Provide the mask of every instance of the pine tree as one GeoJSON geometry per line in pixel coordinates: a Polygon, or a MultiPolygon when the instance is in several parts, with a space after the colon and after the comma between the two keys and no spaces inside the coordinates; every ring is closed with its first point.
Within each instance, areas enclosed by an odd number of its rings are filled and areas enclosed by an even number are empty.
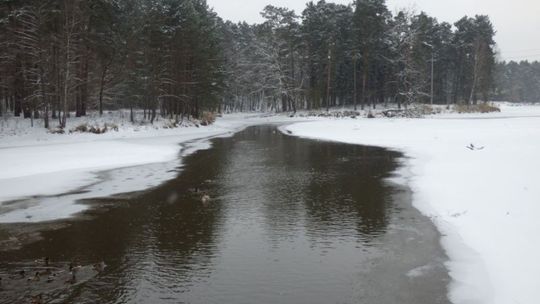
{"type": "Polygon", "coordinates": [[[356,47],[359,51],[362,68],[362,90],[361,107],[363,110],[369,98],[374,106],[375,103],[373,88],[377,86],[376,84],[377,80],[374,74],[381,65],[382,58],[378,56],[384,47],[384,35],[387,29],[387,22],[390,16],[384,0],[356,0],[356,7],[353,21],[356,44],[356,47]]]}

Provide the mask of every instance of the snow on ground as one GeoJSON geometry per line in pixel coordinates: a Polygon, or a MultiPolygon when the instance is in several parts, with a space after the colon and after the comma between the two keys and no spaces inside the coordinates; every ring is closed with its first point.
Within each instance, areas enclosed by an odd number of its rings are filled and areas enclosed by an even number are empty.
{"type": "MultiPolygon", "coordinates": [[[[181,157],[201,149],[209,148],[208,138],[230,135],[249,125],[291,120],[284,117],[264,117],[237,114],[225,116],[209,127],[188,127],[169,129],[148,125],[134,127],[128,122],[119,126],[119,132],[110,132],[102,135],[88,134],[70,134],[60,135],[50,134],[40,127],[28,128],[29,120],[5,123],[0,142],[0,223],[27,222],[39,222],[67,218],[86,209],[86,205],[75,203],[82,199],[110,196],[116,194],[138,191],[154,187],[176,176],[181,165],[181,157]]],[[[86,122],[82,119],[72,120],[71,126],[86,122]]],[[[108,117],[112,120],[118,120],[118,117],[108,117]]],[[[92,118],[86,118],[94,123],[92,118]]],[[[157,122],[162,125],[167,122],[157,122]]]]}
{"type": "MultiPolygon", "coordinates": [[[[282,129],[303,137],[393,148],[405,153],[404,166],[395,180],[405,182],[413,189],[415,206],[432,218],[443,234],[443,244],[450,258],[448,265],[453,281],[450,292],[452,301],[459,304],[480,303],[536,303],[536,293],[540,288],[540,265],[536,260],[540,253],[540,221],[535,220],[540,212],[540,107],[501,104],[502,112],[493,114],[443,114],[424,119],[323,119],[290,125],[282,129]],[[484,149],[472,151],[465,147],[471,144],[484,149]]],[[[181,167],[182,156],[209,147],[208,139],[217,136],[228,136],[250,125],[269,123],[291,123],[299,120],[282,117],[259,117],[243,115],[227,115],[211,127],[163,129],[168,121],[160,121],[154,125],[133,125],[127,121],[127,114],[122,117],[70,119],[68,129],[86,121],[103,123],[118,121],[119,132],[110,132],[102,135],[86,134],[55,135],[46,133],[41,127],[28,128],[29,120],[0,119],[0,223],[35,222],[67,218],[86,209],[78,200],[148,189],[176,176],[181,167]]],[[[421,265],[407,275],[421,275],[421,265]]]]}
{"type": "Polygon", "coordinates": [[[489,304],[537,304],[540,287],[540,222],[538,218],[540,211],[540,107],[530,106],[514,107],[502,104],[502,113],[490,114],[446,114],[425,119],[323,119],[313,122],[298,123],[281,128],[286,133],[308,138],[385,147],[405,152],[404,166],[396,179],[406,182],[414,192],[414,204],[425,214],[431,217],[443,235],[442,243],[450,258],[448,266],[453,282],[450,288],[450,297],[453,303],[462,304],[482,303],[489,304]],[[465,147],[471,144],[482,150],[471,150],[465,147]]]}

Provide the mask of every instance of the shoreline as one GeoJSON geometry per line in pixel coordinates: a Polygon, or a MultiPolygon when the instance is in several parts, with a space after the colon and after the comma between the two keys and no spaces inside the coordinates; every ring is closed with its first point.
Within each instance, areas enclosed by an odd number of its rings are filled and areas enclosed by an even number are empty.
{"type": "MultiPolygon", "coordinates": [[[[373,181],[376,185],[369,183],[362,186],[367,188],[359,192],[352,183],[344,191],[351,191],[347,197],[351,196],[356,203],[351,201],[350,206],[344,209],[337,208],[317,207],[309,203],[312,199],[307,199],[289,203],[289,197],[277,198],[276,207],[286,202],[294,211],[298,207],[305,208],[306,212],[299,213],[291,212],[291,220],[295,218],[304,223],[299,226],[301,232],[294,234],[300,248],[306,245],[308,255],[313,259],[310,264],[317,268],[319,260],[328,255],[329,260],[319,266],[332,276],[333,271],[340,273],[345,270],[348,275],[342,276],[340,280],[346,288],[335,290],[347,291],[357,299],[375,299],[387,303],[391,303],[399,299],[404,303],[430,303],[449,304],[446,297],[449,278],[447,270],[443,265],[447,258],[439,243],[440,234],[430,219],[421,214],[412,204],[412,193],[411,189],[395,182],[394,170],[402,167],[401,153],[388,152],[388,150],[375,148],[358,149],[350,145],[339,144],[319,143],[301,139],[284,139],[282,143],[287,143],[294,147],[303,147],[307,149],[298,151],[298,155],[287,157],[291,160],[301,156],[311,159],[305,152],[311,151],[318,155],[328,155],[325,151],[314,147],[325,147],[343,157],[337,158],[331,157],[331,161],[338,158],[338,163],[347,162],[354,162],[353,158],[363,159],[364,155],[379,165],[367,165],[365,173],[358,177],[356,169],[346,170],[348,178],[357,178],[361,184],[366,178],[373,181]],[[334,245],[330,246],[328,237],[337,235],[329,231],[325,234],[319,228],[344,227],[343,234],[340,240],[334,239],[334,245]],[[319,239],[314,249],[312,241],[305,238],[310,228],[320,232],[319,239]],[[334,226],[316,215],[317,210],[335,219],[334,226]],[[369,191],[373,185],[377,190],[367,196],[369,201],[363,202],[363,191],[369,191]],[[384,205],[381,210],[370,202],[375,198],[384,205]],[[313,225],[318,218],[322,227],[315,229],[313,225]],[[340,214],[344,216],[345,223],[335,216],[340,214]],[[336,264],[329,268],[327,263],[333,260],[336,264]],[[336,260],[334,254],[343,258],[336,260]],[[329,246],[338,251],[333,253],[329,246]],[[372,175],[366,172],[381,173],[372,175]],[[308,210],[315,212],[310,216],[308,210]],[[365,207],[372,211],[366,211],[365,207]],[[342,251],[336,249],[341,247],[342,251]]],[[[133,213],[145,218],[147,213],[140,210],[150,210],[152,205],[145,204],[147,200],[133,197],[124,202],[120,199],[105,199],[95,201],[97,207],[87,214],[87,218],[64,221],[68,228],[40,225],[42,230],[53,229],[42,233],[45,240],[24,248],[24,257],[19,258],[18,252],[6,252],[6,262],[10,265],[23,265],[27,262],[31,263],[36,257],[41,254],[52,257],[54,261],[68,264],[69,260],[74,254],[64,248],[56,249],[63,238],[70,237],[77,239],[79,234],[85,235],[93,223],[98,223],[101,228],[105,222],[114,222],[107,215],[114,214],[122,217],[129,210],[139,210],[133,213]],[[49,246],[54,248],[51,255],[49,246]],[[99,220],[103,216],[107,220],[99,220]],[[60,229],[57,233],[54,229],[60,229]]],[[[239,155],[236,150],[229,149],[232,139],[218,140],[213,141],[222,143],[213,147],[219,150],[200,152],[186,159],[185,176],[178,178],[187,181],[194,181],[194,185],[209,178],[216,181],[213,187],[208,189],[216,199],[216,204],[228,205],[233,208],[245,209],[251,202],[242,202],[238,206],[235,194],[238,190],[234,186],[224,191],[223,199],[215,192],[222,189],[235,174],[236,169],[224,171],[234,175],[225,178],[220,171],[205,170],[198,172],[201,160],[209,160],[209,166],[213,167],[214,161],[208,158],[222,159],[222,155],[239,155]],[[223,181],[219,181],[213,177],[222,177],[223,181]],[[227,196],[227,191],[234,196],[227,196]],[[194,179],[193,173],[199,178],[194,179]]],[[[157,197],[165,198],[170,190],[182,191],[191,187],[191,183],[179,182],[170,184],[160,191],[157,197]]],[[[108,264],[112,265],[114,272],[121,268],[116,263],[127,259],[117,256],[117,250],[112,250],[114,256],[100,256],[108,264]]],[[[250,220],[244,220],[240,223],[224,220],[221,216],[214,221],[222,223],[228,222],[234,226],[239,225],[250,228],[250,220]]],[[[244,243],[236,244],[237,234],[230,231],[223,238],[242,248],[244,243]]],[[[273,126],[269,128],[263,126],[260,128],[275,137],[285,138],[273,126]]],[[[306,258],[289,247],[289,242],[285,241],[282,248],[289,254],[298,254],[298,259],[306,258]]],[[[271,170],[277,179],[286,177],[280,174],[278,169],[283,165],[278,161],[271,170]]],[[[269,153],[281,161],[282,153],[288,151],[287,146],[279,145],[281,153],[269,153]]],[[[310,173],[313,166],[321,163],[314,159],[312,165],[299,165],[310,173]]],[[[161,222],[161,212],[157,212],[152,222],[159,226],[161,222]]],[[[84,265],[94,261],[93,257],[89,258],[84,256],[80,262],[84,265]]],[[[268,140],[267,136],[262,136],[260,140],[265,140],[270,146],[276,142],[274,138],[268,140]]],[[[242,140],[236,140],[232,142],[243,142],[244,149],[249,149],[253,146],[242,140]]],[[[230,217],[235,218],[236,211],[228,214],[222,214],[224,218],[230,217]]],[[[14,272],[19,268],[8,266],[5,272],[14,272]]],[[[304,174],[300,173],[296,177],[307,184],[311,183],[303,180],[304,174]]],[[[330,199],[329,204],[342,205],[339,201],[330,199]]],[[[274,197],[264,198],[263,194],[263,201],[274,202],[274,197]]],[[[267,240],[262,243],[273,247],[274,242],[267,240]]],[[[260,155],[265,155],[267,150],[259,147],[260,155]]],[[[178,204],[177,208],[181,213],[184,209],[183,204],[178,204]]],[[[216,237],[215,242],[222,245],[223,239],[216,237]]],[[[157,204],[170,205],[170,203],[158,200],[157,204]]],[[[8,297],[17,293],[5,290],[8,297]]],[[[258,188],[264,191],[266,183],[262,183],[258,188]]],[[[252,132],[251,139],[255,138],[259,132],[252,132]]],[[[327,197],[321,193],[320,200],[324,201],[327,197]]],[[[318,168],[322,174],[327,171],[323,168],[318,168]]],[[[32,227],[32,225],[23,224],[19,227],[32,227]]],[[[262,231],[265,235],[265,225],[261,224],[262,231]]],[[[155,206],[157,210],[162,210],[162,206],[155,206]]],[[[237,158],[237,162],[242,164],[243,160],[237,158]]],[[[139,228],[134,228],[135,237],[139,228]]],[[[256,244],[248,244],[247,248],[252,247],[256,244]]],[[[166,244],[164,250],[171,249],[166,244]]],[[[271,256],[276,253],[266,251],[271,256]]],[[[124,241],[131,238],[123,236],[124,241]]],[[[223,251],[230,247],[224,245],[223,251]]],[[[95,246],[95,239],[93,244],[84,246],[95,246]]],[[[262,248],[258,242],[256,248],[262,248]]],[[[325,284],[326,280],[321,280],[321,284],[325,284]]],[[[225,232],[229,229],[219,229],[225,232]]],[[[196,221],[197,217],[190,217],[196,221]]],[[[102,235],[103,231],[96,233],[102,235]]],[[[329,177],[334,175],[329,172],[329,177]]],[[[287,260],[286,254],[283,261],[287,260]]],[[[319,187],[325,187],[319,183],[319,187]]],[[[274,266],[275,262],[269,263],[274,266]]],[[[334,181],[339,183],[340,179],[334,181]]],[[[255,238],[259,240],[265,238],[255,238]]]]}
{"type": "Polygon", "coordinates": [[[537,157],[540,146],[536,139],[540,133],[538,118],[540,107],[527,107],[519,108],[505,107],[502,114],[467,115],[460,119],[455,115],[445,115],[420,119],[374,120],[331,120],[293,124],[282,129],[285,134],[318,140],[328,140],[352,144],[375,146],[402,152],[406,166],[400,178],[409,184],[414,194],[414,206],[431,219],[442,234],[442,245],[451,260],[447,263],[452,279],[449,296],[453,303],[503,304],[515,302],[531,304],[535,300],[540,267],[535,262],[540,250],[538,245],[540,238],[535,232],[540,228],[534,217],[540,210],[537,203],[540,191],[533,183],[540,178],[540,162],[537,157]],[[465,147],[472,143],[481,149],[474,151],[465,147]]]}
{"type": "Polygon", "coordinates": [[[540,133],[538,118],[540,107],[505,107],[503,112],[498,114],[466,115],[462,116],[450,114],[420,119],[305,119],[278,117],[268,117],[244,121],[239,126],[240,130],[251,125],[274,123],[278,122],[284,124],[280,129],[289,135],[315,139],[386,148],[403,153],[406,173],[398,178],[407,183],[413,191],[415,207],[432,220],[442,235],[441,242],[450,259],[447,265],[452,278],[450,298],[453,303],[505,304],[513,301],[528,303],[535,299],[536,279],[540,274],[540,267],[535,262],[540,249],[537,245],[540,241],[539,236],[534,233],[540,229],[535,217],[540,211],[540,207],[537,202],[540,197],[540,190],[534,183],[540,176],[540,162],[537,157],[540,146],[536,139],[540,133]],[[472,143],[483,149],[475,151],[465,148],[472,143]]]}
{"type": "Polygon", "coordinates": [[[130,138],[125,134],[113,134],[116,138],[90,136],[93,141],[47,143],[43,145],[5,147],[0,150],[0,165],[6,169],[0,175],[0,189],[4,190],[0,196],[0,223],[15,223],[53,221],[68,218],[88,209],[86,205],[77,203],[78,200],[113,196],[119,194],[148,190],[174,177],[182,164],[182,158],[201,149],[211,148],[210,141],[214,138],[231,136],[249,126],[268,123],[291,122],[300,120],[277,116],[273,117],[246,117],[238,115],[233,115],[217,121],[213,126],[197,128],[193,127],[172,130],[173,134],[150,134],[146,137],[136,136],[130,138]],[[39,160],[42,153],[50,157],[50,161],[42,165],[39,160]],[[29,163],[35,166],[30,165],[26,172],[21,173],[19,168],[29,163]],[[102,157],[98,152],[107,154],[102,157]],[[33,187],[18,186],[22,184],[33,187]],[[134,154],[126,157],[126,153],[134,154]],[[65,161],[67,166],[62,167],[65,161]]]}

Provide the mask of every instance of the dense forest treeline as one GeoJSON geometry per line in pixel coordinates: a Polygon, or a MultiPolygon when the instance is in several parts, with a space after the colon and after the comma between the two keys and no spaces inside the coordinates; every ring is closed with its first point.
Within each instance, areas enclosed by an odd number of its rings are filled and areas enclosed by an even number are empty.
{"type": "Polygon", "coordinates": [[[535,103],[540,102],[540,62],[536,61],[532,62],[526,61],[517,62],[511,61],[509,62],[501,62],[496,64],[495,85],[493,90],[492,99],[502,101],[518,102],[535,103]]]}
{"type": "Polygon", "coordinates": [[[350,105],[358,108],[375,107],[379,104],[395,103],[400,107],[414,102],[444,104],[462,103],[471,104],[493,98],[514,101],[538,101],[540,94],[540,63],[497,63],[495,57],[494,27],[487,16],[464,17],[453,24],[438,21],[424,13],[418,14],[404,10],[392,15],[383,0],[358,0],[348,6],[323,1],[310,2],[300,16],[288,9],[268,6],[262,12],[265,22],[253,25],[225,22],[210,9],[205,0],[0,0],[0,112],[33,119],[43,118],[48,128],[53,120],[63,127],[69,115],[84,116],[89,109],[102,112],[106,109],[128,108],[144,110],[145,119],[153,122],[158,115],[179,119],[185,115],[201,116],[203,111],[253,111],[257,110],[290,111],[325,108],[340,105],[350,105]]]}
{"type": "Polygon", "coordinates": [[[2,88],[0,92],[4,111],[12,111],[16,117],[22,115],[29,118],[44,117],[46,127],[50,126],[49,117],[57,119],[60,126],[65,126],[67,117],[71,111],[77,116],[85,116],[88,108],[100,110],[123,107],[144,109],[145,118],[153,122],[158,113],[176,117],[186,114],[199,116],[203,109],[217,107],[223,88],[223,61],[221,49],[219,19],[208,7],[205,1],[187,0],[182,1],[166,0],[2,0],[0,15],[1,50],[0,81],[2,88]]]}

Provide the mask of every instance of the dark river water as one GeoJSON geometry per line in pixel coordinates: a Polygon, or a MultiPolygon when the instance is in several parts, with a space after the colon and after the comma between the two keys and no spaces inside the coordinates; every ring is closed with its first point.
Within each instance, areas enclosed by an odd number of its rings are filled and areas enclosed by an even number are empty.
{"type": "MultiPolygon", "coordinates": [[[[447,303],[448,276],[443,264],[447,260],[439,244],[439,235],[431,222],[412,207],[410,191],[384,180],[398,167],[398,154],[381,149],[300,139],[283,135],[273,126],[251,127],[231,138],[213,139],[213,148],[195,153],[185,159],[183,169],[177,178],[149,191],[120,198],[101,199],[90,203],[101,206],[88,212],[86,216],[57,229],[43,232],[43,239],[16,250],[0,252],[0,273],[13,273],[16,269],[41,257],[50,257],[52,263],[66,264],[72,261],[85,266],[103,260],[108,266],[102,273],[79,285],[44,294],[44,303],[287,303],[325,304],[330,303],[447,303]],[[202,203],[201,198],[206,193],[212,198],[210,202],[202,203]]],[[[20,288],[9,290],[5,285],[0,287],[0,303],[30,303],[20,288]]]]}

